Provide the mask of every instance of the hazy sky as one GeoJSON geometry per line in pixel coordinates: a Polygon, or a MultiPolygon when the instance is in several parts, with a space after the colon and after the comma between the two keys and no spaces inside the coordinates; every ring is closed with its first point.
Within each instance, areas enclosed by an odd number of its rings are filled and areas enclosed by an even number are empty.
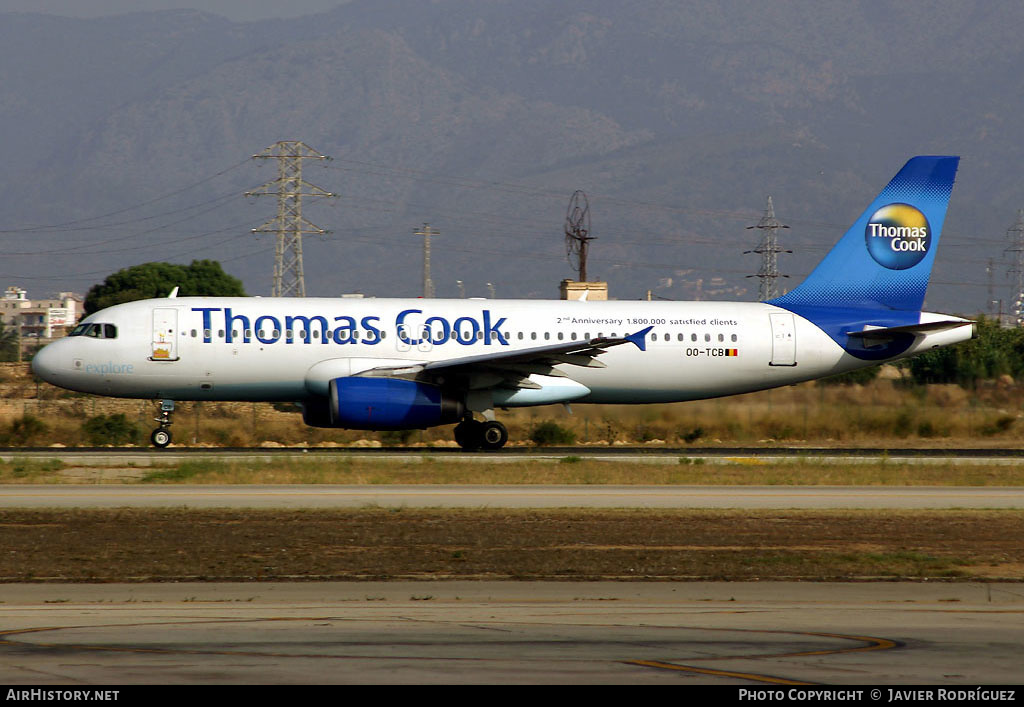
{"type": "Polygon", "coordinates": [[[277,17],[295,17],[325,11],[348,0],[289,0],[285,3],[278,0],[0,0],[0,12],[36,12],[78,17],[94,17],[143,11],[191,8],[200,9],[222,15],[236,21],[256,20],[277,17]]]}

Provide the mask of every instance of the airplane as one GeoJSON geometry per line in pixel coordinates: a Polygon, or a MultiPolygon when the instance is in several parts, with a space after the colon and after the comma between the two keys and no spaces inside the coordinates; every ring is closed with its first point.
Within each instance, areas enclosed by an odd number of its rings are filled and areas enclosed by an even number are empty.
{"type": "Polygon", "coordinates": [[[509,434],[494,410],[561,403],[668,403],[725,396],[793,384],[895,360],[973,337],[973,321],[921,310],[959,160],[948,156],[917,156],[908,161],[805,280],[793,290],[765,302],[586,301],[213,297],[169,297],[118,304],[85,317],[68,336],[44,347],[31,362],[37,377],[62,388],[107,396],[159,400],[159,416],[150,440],[158,448],[169,446],[175,401],[287,401],[300,403],[304,422],[310,426],[370,430],[420,429],[454,423],[454,440],[465,450],[497,450],[506,444],[509,434]]]}

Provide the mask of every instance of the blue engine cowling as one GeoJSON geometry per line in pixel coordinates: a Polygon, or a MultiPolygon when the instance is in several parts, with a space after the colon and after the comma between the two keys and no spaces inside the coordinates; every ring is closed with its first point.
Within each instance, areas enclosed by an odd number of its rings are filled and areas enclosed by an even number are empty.
{"type": "Polygon", "coordinates": [[[461,401],[443,393],[439,387],[419,382],[400,379],[348,377],[332,379],[329,385],[329,401],[304,404],[304,419],[313,426],[376,430],[416,429],[456,422],[462,417],[464,409],[461,401]]]}

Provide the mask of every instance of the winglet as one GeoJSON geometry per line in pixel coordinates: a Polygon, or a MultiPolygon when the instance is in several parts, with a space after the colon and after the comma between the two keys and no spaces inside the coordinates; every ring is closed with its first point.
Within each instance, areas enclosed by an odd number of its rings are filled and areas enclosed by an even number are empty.
{"type": "Polygon", "coordinates": [[[646,351],[646,336],[653,328],[653,326],[648,326],[647,328],[625,336],[624,338],[637,346],[642,351],[646,351]]]}

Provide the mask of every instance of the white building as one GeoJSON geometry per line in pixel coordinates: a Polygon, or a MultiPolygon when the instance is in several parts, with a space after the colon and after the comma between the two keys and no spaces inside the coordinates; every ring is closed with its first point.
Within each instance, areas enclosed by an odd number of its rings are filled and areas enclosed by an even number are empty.
{"type": "Polygon", "coordinates": [[[66,335],[83,314],[83,299],[74,293],[64,292],[59,293],[56,298],[34,300],[27,298],[27,291],[15,286],[8,286],[0,299],[0,317],[3,321],[5,328],[12,327],[20,330],[22,341],[41,344],[66,335]]]}

